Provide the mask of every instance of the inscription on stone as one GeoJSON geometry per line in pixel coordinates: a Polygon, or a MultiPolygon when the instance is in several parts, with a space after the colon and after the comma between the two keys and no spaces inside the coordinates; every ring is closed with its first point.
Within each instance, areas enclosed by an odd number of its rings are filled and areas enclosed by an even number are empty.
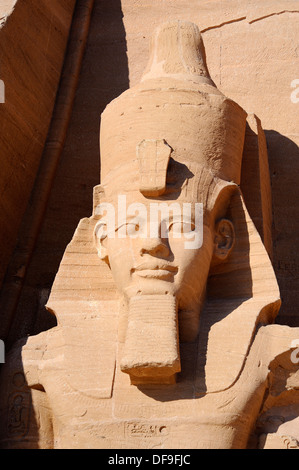
{"type": "Polygon", "coordinates": [[[26,383],[24,375],[22,372],[19,372],[14,375],[12,380],[13,384],[14,391],[9,395],[8,402],[8,412],[7,429],[9,437],[22,437],[26,435],[28,431],[29,427],[29,420],[31,404],[31,398],[30,393],[24,390],[26,383]]]}
{"type": "Polygon", "coordinates": [[[168,434],[166,426],[161,425],[157,425],[145,423],[126,423],[125,431],[127,436],[132,437],[142,437],[144,438],[157,437],[168,434]]]}

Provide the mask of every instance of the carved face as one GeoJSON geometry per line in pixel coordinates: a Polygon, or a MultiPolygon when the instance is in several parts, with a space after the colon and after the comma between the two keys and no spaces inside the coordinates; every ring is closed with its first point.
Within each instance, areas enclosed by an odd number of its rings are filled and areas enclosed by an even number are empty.
{"type": "Polygon", "coordinates": [[[200,213],[201,205],[196,209],[195,203],[191,204],[189,199],[182,195],[174,199],[161,199],[146,198],[137,191],[126,192],[126,217],[119,222],[117,215],[113,233],[107,227],[107,217],[103,217],[97,226],[98,246],[99,255],[109,263],[117,287],[127,300],[139,294],[144,295],[155,294],[159,295],[168,294],[175,296],[177,300],[179,311],[189,312],[190,319],[193,311],[198,316],[203,299],[207,280],[212,258],[216,255],[227,255],[232,246],[233,236],[233,228],[231,223],[224,219],[216,227],[202,224],[202,218],[200,213]],[[162,203],[169,211],[162,210],[162,203]]]}
{"type": "MultiPolygon", "coordinates": [[[[194,217],[188,218],[183,212],[183,201],[174,201],[181,210],[181,218],[169,211],[169,215],[158,212],[157,217],[153,216],[155,204],[161,204],[160,200],[153,200],[149,201],[141,195],[138,202],[143,204],[147,211],[142,211],[138,218],[128,215],[124,223],[116,227],[116,238],[108,237],[102,242],[106,248],[110,266],[117,286],[125,296],[129,298],[138,293],[171,293],[177,296],[181,305],[199,298],[202,288],[206,280],[212,254],[213,240],[209,227],[204,226],[204,236],[205,244],[192,248],[191,237],[194,241],[197,234],[194,217]],[[125,238],[117,237],[119,230],[127,231],[125,238]]],[[[169,208],[172,201],[167,201],[169,208]]]]}

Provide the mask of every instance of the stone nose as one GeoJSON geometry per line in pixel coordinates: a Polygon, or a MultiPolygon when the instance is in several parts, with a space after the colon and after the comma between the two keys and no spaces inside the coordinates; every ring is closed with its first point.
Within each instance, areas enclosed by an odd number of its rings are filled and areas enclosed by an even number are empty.
{"type": "Polygon", "coordinates": [[[146,255],[144,254],[149,254],[153,256],[157,256],[165,258],[169,256],[170,252],[170,249],[168,243],[168,239],[163,239],[159,237],[147,237],[149,238],[142,239],[140,251],[141,256],[146,255]]]}

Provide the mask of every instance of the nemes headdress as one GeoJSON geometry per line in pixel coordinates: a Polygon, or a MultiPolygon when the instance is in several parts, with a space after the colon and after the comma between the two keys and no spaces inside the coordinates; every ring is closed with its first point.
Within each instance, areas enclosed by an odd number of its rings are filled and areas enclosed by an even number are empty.
{"type": "MultiPolygon", "coordinates": [[[[150,60],[141,82],[110,103],[102,114],[100,139],[101,161],[101,184],[94,189],[94,214],[90,217],[82,220],[66,250],[52,289],[47,308],[56,315],[65,339],[65,357],[69,385],[87,395],[100,398],[111,397],[116,360],[119,326],[119,296],[107,264],[99,259],[93,243],[93,232],[98,219],[95,208],[100,204],[104,194],[121,193],[124,187],[141,192],[146,197],[163,197],[167,193],[171,172],[179,178],[182,167],[189,171],[189,188],[195,180],[197,188],[208,188],[210,201],[215,201],[224,188],[232,186],[235,190],[230,200],[226,215],[232,220],[235,227],[236,242],[227,262],[211,267],[208,283],[206,305],[201,315],[195,391],[198,396],[227,389],[238,380],[258,326],[273,322],[280,305],[278,287],[268,254],[271,250],[271,218],[269,173],[267,175],[267,150],[260,122],[255,116],[248,116],[240,106],[219,91],[209,76],[202,39],[197,26],[189,22],[171,21],[158,28],[153,35],[150,60]],[[86,328],[90,341],[86,344],[86,328]]],[[[204,197],[198,190],[198,200],[204,197]]]]}

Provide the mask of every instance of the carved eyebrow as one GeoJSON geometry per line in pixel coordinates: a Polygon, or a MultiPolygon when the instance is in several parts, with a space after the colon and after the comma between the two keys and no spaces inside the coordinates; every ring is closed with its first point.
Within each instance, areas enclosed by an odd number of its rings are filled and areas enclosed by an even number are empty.
{"type": "Polygon", "coordinates": [[[119,222],[122,224],[124,224],[131,221],[137,219],[135,220],[139,219],[137,220],[142,220],[142,217],[139,217],[136,215],[129,214],[129,215],[126,214],[124,219],[119,222]]]}
{"type": "Polygon", "coordinates": [[[116,230],[125,225],[132,222],[133,220],[136,224],[138,223],[142,223],[147,222],[144,218],[136,216],[137,215],[127,215],[126,218],[118,223],[118,221],[116,222],[115,227],[116,230]]]}

